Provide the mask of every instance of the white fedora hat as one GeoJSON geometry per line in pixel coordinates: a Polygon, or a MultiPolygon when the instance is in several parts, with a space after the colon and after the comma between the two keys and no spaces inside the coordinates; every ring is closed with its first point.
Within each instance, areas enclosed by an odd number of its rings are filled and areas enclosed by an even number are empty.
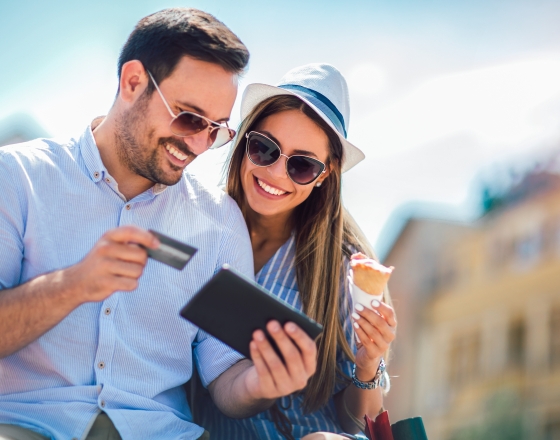
{"type": "Polygon", "coordinates": [[[332,65],[321,63],[314,63],[294,68],[284,75],[277,86],[257,83],[251,84],[244,90],[241,106],[241,117],[243,121],[259,103],[270,97],[280,95],[291,95],[296,96],[312,108],[339,136],[344,150],[344,157],[342,165],[342,172],[347,171],[365,158],[364,152],[346,140],[349,121],[349,97],[347,84],[341,73],[332,65]]]}

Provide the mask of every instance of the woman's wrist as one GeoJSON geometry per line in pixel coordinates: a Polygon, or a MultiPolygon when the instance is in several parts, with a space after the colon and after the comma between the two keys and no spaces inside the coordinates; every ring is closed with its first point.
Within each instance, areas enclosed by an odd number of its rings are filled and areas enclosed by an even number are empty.
{"type": "Polygon", "coordinates": [[[381,355],[380,357],[371,362],[371,366],[364,368],[360,367],[357,363],[355,366],[355,377],[359,380],[364,382],[368,382],[372,381],[376,374],[379,368],[380,363],[382,359],[381,355]]]}
{"type": "Polygon", "coordinates": [[[386,379],[385,364],[383,358],[380,359],[379,365],[374,375],[371,379],[365,381],[360,379],[357,373],[357,368],[354,364],[352,375],[352,382],[355,387],[366,390],[371,390],[376,388],[381,387],[385,388],[385,377],[386,379]]]}

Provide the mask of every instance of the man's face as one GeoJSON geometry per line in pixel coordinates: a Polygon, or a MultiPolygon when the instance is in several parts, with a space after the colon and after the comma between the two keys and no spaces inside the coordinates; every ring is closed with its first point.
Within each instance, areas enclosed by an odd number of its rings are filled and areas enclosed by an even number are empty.
{"type": "MultiPolygon", "coordinates": [[[[174,186],[179,180],[185,167],[208,148],[208,130],[186,137],[178,137],[171,132],[170,125],[172,118],[158,92],[155,89],[151,95],[144,93],[121,115],[117,124],[116,137],[117,151],[120,162],[133,172],[153,182],[174,186]]],[[[199,114],[217,122],[226,122],[229,118],[237,93],[237,75],[226,71],[219,65],[184,56],[179,62],[170,76],[163,80],[159,85],[161,91],[175,116],[182,111],[189,111],[199,114]]]]}

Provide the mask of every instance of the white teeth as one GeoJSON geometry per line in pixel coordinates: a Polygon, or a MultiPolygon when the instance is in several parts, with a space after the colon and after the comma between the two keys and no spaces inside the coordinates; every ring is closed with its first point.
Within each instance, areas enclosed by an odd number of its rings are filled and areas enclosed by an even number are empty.
{"type": "Polygon", "coordinates": [[[282,195],[286,193],[286,191],[282,191],[276,188],[274,188],[266,184],[259,179],[257,177],[257,181],[260,187],[268,193],[279,196],[280,195],[282,195]]]}
{"type": "Polygon", "coordinates": [[[168,152],[178,159],[182,161],[186,160],[188,156],[182,153],[178,150],[172,146],[168,144],[166,144],[165,147],[168,152]]]}

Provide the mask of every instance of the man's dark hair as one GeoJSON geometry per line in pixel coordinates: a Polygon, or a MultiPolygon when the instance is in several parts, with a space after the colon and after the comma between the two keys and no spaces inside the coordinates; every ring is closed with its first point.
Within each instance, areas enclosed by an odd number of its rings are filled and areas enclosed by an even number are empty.
{"type": "MultiPolygon", "coordinates": [[[[186,55],[196,59],[221,65],[228,72],[239,74],[245,69],[249,60],[249,53],[246,47],[230,29],[210,14],[193,8],[170,8],[155,13],[141,19],[136,26],[123,47],[120,54],[118,64],[118,75],[120,80],[122,68],[125,63],[132,60],[140,60],[145,68],[150,71],[158,83],[170,76],[180,59],[186,55]]],[[[150,80],[147,90],[148,94],[152,94],[154,87],[150,80]]]]}

